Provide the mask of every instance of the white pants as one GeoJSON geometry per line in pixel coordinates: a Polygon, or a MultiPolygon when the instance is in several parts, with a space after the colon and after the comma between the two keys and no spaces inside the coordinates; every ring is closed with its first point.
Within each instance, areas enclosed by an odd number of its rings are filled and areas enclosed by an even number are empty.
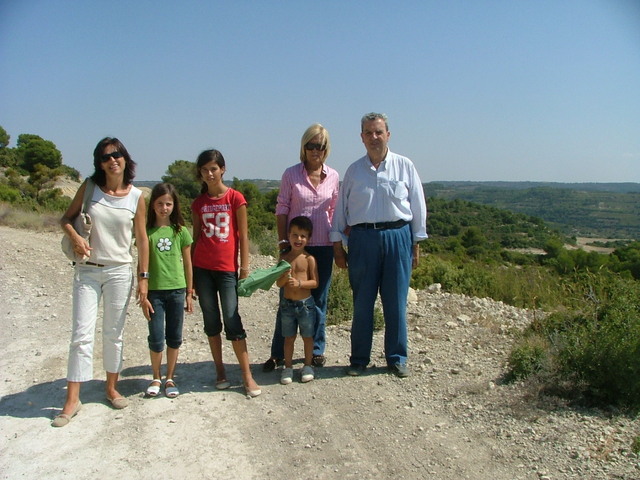
{"type": "Polygon", "coordinates": [[[68,363],[67,380],[73,382],[84,382],[93,379],[93,353],[95,330],[100,300],[103,297],[103,362],[105,370],[110,373],[119,373],[123,366],[123,333],[126,315],[133,284],[133,274],[131,264],[101,267],[78,264],[75,269],[73,285],[73,321],[68,363]]]}

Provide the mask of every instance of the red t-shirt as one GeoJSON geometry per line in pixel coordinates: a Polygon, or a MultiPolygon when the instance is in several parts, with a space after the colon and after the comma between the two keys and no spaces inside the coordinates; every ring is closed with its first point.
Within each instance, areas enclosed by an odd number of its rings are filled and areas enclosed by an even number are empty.
{"type": "Polygon", "coordinates": [[[193,257],[193,266],[211,270],[230,272],[237,272],[238,268],[239,237],[236,210],[247,203],[243,195],[230,187],[223,197],[216,199],[212,198],[206,193],[202,194],[195,199],[191,207],[193,213],[199,216],[201,224],[201,233],[197,241],[193,257]]]}

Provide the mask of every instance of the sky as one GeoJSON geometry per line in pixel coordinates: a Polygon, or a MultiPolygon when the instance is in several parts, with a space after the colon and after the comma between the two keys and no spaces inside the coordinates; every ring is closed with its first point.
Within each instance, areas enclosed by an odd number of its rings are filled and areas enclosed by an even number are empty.
{"type": "Polygon", "coordinates": [[[413,159],[423,182],[452,181],[640,182],[640,0],[448,0],[364,1],[334,0],[136,1],[0,0],[0,124],[11,137],[11,148],[21,133],[35,134],[53,142],[62,153],[64,163],[79,170],[84,177],[93,173],[92,152],[101,137],[118,136],[138,164],[137,180],[159,180],[174,160],[194,161],[200,152],[211,147],[222,151],[227,163],[226,179],[279,179],[284,169],[298,162],[301,136],[309,125],[320,122],[330,132],[332,151],[326,163],[343,175],[348,165],[366,153],[360,137],[360,118],[367,112],[384,112],[389,116],[390,150],[413,159]]]}

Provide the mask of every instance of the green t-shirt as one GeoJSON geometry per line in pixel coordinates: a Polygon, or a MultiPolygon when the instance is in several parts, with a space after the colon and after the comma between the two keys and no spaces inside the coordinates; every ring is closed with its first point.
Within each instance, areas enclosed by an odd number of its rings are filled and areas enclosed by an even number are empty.
{"type": "Polygon", "coordinates": [[[149,283],[149,290],[170,290],[184,288],[186,287],[186,282],[182,260],[182,248],[192,244],[192,236],[186,227],[182,227],[179,233],[176,234],[175,230],[170,226],[164,226],[160,227],[155,227],[147,230],[149,241],[149,270],[150,274],[149,283]]]}

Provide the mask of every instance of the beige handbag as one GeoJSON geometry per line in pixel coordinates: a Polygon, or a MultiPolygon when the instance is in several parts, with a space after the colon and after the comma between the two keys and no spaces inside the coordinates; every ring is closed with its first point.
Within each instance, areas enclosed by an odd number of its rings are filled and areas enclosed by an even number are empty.
{"type": "MultiPolygon", "coordinates": [[[[93,193],[95,185],[93,181],[89,178],[86,180],[87,184],[84,193],[82,207],[81,211],[74,220],[72,225],[75,230],[80,236],[88,241],[91,232],[92,224],[90,216],[87,212],[93,193]]],[[[81,256],[75,253],[72,243],[68,235],[64,234],[61,241],[61,246],[62,250],[68,259],[77,263],[81,263],[87,261],[88,257],[81,256]]]]}

